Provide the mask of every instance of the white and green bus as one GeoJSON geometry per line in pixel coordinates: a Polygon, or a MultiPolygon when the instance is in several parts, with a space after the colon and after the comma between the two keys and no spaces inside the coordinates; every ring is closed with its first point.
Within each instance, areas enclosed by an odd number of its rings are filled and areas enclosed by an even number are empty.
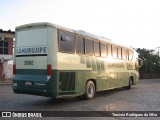
{"type": "Polygon", "coordinates": [[[36,23],[28,24],[17,27],[16,26],[15,43],[13,69],[13,91],[16,93],[28,94],[44,96],[52,97],[57,98],[63,97],[78,96],[83,96],[87,99],[92,99],[96,92],[111,89],[125,87],[129,89],[138,82],[139,74],[138,55],[134,49],[117,44],[106,38],[90,34],[86,32],[69,29],[64,27],[49,23],[43,22],[45,23],[36,23]]]}

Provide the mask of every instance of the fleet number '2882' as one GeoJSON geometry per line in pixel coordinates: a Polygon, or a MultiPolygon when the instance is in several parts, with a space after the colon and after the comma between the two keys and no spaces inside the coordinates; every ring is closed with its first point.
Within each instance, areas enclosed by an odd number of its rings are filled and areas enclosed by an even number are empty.
{"type": "Polygon", "coordinates": [[[33,65],[33,60],[25,60],[24,63],[24,65],[33,65]]]}

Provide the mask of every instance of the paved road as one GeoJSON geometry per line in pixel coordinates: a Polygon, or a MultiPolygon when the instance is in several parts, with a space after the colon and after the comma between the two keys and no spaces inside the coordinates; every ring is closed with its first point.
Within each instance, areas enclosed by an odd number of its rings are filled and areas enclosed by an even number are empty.
{"type": "MultiPolygon", "coordinates": [[[[14,94],[12,90],[12,86],[10,85],[0,85],[0,111],[160,111],[160,79],[156,80],[140,80],[138,84],[133,86],[131,90],[120,89],[101,92],[97,93],[94,99],[88,101],[84,100],[80,100],[76,98],[71,98],[54,100],[54,99],[46,97],[28,95],[18,94],[14,94]]],[[[128,118],[124,118],[116,117],[116,118],[113,117],[108,119],[119,120],[124,119],[128,120],[128,118]]],[[[91,119],[105,119],[107,118],[102,118],[98,117],[100,118],[88,118],[91,119]]],[[[148,119],[159,119],[157,118],[151,118],[151,117],[148,119]]],[[[63,118],[55,118],[58,119],[65,119],[63,118]]],[[[141,118],[144,119],[144,120],[149,118],[141,118]]],[[[77,119],[81,119],[82,118],[75,118],[77,119]]],[[[135,119],[137,118],[133,118],[131,119],[135,119]]],[[[47,118],[50,119],[52,118],[47,118]]]]}

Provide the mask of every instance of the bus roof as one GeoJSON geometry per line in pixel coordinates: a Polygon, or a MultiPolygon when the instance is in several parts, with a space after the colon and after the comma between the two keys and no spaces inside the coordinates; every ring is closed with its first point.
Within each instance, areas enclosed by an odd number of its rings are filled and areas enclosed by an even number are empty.
{"type": "Polygon", "coordinates": [[[94,39],[99,40],[112,44],[119,46],[126,47],[124,48],[133,49],[126,46],[116,43],[112,41],[110,41],[112,40],[101,36],[100,36],[89,33],[82,30],[76,30],[68,28],[55,24],[47,22],[38,22],[36,23],[32,23],[26,24],[19,26],[16,27],[16,30],[19,30],[25,28],[31,28],[33,26],[44,26],[42,25],[47,26],[49,26],[59,29],[74,33],[82,36],[94,39]]]}

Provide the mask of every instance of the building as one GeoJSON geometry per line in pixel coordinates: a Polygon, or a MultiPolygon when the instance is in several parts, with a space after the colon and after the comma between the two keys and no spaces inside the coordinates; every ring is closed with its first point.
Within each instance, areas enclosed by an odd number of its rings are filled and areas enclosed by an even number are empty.
{"type": "Polygon", "coordinates": [[[8,75],[9,70],[8,69],[8,61],[13,59],[13,40],[15,33],[15,32],[10,30],[6,31],[5,31],[1,29],[0,30],[0,81],[6,78],[8,75]]]}

